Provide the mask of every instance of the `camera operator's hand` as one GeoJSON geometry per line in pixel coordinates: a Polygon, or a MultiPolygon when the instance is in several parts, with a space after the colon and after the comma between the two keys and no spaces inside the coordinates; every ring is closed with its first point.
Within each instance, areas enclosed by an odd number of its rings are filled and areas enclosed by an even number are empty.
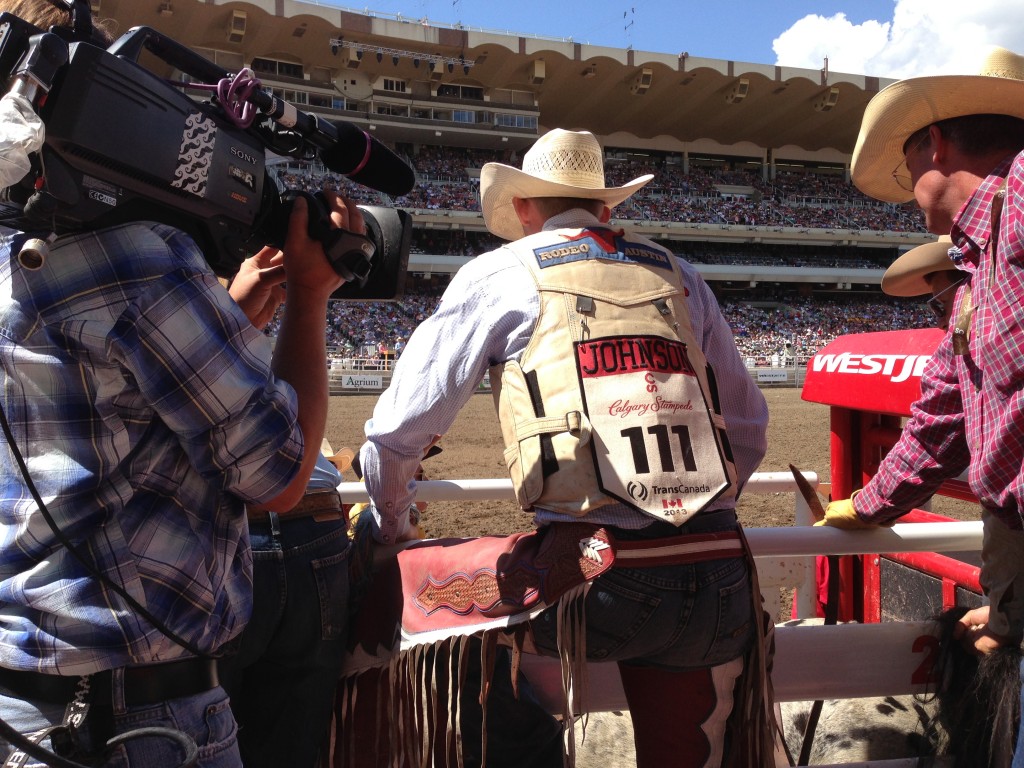
{"type": "MultiPolygon", "coordinates": [[[[294,202],[283,252],[283,264],[286,275],[286,298],[280,330],[274,349],[273,372],[293,387],[298,401],[298,421],[303,435],[304,451],[301,469],[284,490],[263,506],[278,513],[292,509],[302,496],[316,463],[326,424],[328,399],[326,329],[329,296],[344,282],[328,261],[321,244],[308,236],[308,202],[300,196],[294,202]]],[[[328,191],[324,196],[330,210],[331,225],[364,235],[365,223],[355,204],[328,191]]]]}
{"type": "Polygon", "coordinates": [[[286,277],[282,252],[270,247],[266,247],[253,256],[245,260],[240,266],[229,287],[229,293],[246,315],[255,328],[263,330],[273,317],[277,309],[285,300],[284,282],[286,277]]]}
{"type": "MultiPolygon", "coordinates": [[[[308,218],[310,211],[306,200],[300,196],[294,200],[284,251],[284,262],[289,293],[295,288],[320,294],[326,291],[328,296],[345,282],[335,271],[324,254],[322,245],[308,236],[308,218]]],[[[365,220],[355,203],[332,192],[326,190],[323,195],[329,206],[332,227],[343,229],[365,236],[365,220]]]]}

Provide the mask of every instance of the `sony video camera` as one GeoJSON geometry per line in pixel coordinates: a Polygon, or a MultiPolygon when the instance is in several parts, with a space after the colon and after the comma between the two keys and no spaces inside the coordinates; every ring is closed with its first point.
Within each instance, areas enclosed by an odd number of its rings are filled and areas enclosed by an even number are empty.
{"type": "Polygon", "coordinates": [[[133,28],[107,49],[94,43],[88,1],[74,0],[74,28],[42,30],[9,13],[0,14],[0,86],[20,93],[34,105],[45,126],[45,144],[33,160],[33,171],[7,195],[22,207],[19,222],[28,231],[58,234],[140,220],[152,220],[175,226],[192,236],[217,275],[231,276],[243,259],[266,244],[283,246],[293,197],[302,193],[310,202],[310,236],[321,241],[332,266],[348,281],[333,297],[356,300],[389,300],[401,296],[408,260],[411,220],[407,212],[379,206],[360,206],[367,224],[367,238],[331,228],[324,198],[299,191],[282,194],[267,171],[267,154],[317,161],[360,184],[397,197],[414,187],[414,171],[400,158],[355,125],[306,114],[261,88],[255,78],[243,82],[184,46],[147,27],[133,28]],[[138,63],[144,51],[182,73],[182,83],[168,82],[138,63]]]}

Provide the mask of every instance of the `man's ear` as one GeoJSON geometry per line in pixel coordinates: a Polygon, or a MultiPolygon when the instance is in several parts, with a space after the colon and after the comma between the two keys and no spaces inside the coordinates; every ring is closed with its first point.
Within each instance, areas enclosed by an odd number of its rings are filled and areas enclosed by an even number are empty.
{"type": "Polygon", "coordinates": [[[932,163],[937,165],[946,159],[952,145],[949,141],[942,133],[941,129],[937,125],[933,124],[929,128],[929,151],[931,155],[932,163]]]}
{"type": "Polygon", "coordinates": [[[513,207],[521,223],[525,226],[529,218],[530,212],[528,204],[523,198],[517,197],[513,197],[512,200],[513,207]]]}
{"type": "Polygon", "coordinates": [[[599,221],[605,224],[609,222],[611,217],[611,208],[607,206],[604,206],[599,217],[599,221]]]}

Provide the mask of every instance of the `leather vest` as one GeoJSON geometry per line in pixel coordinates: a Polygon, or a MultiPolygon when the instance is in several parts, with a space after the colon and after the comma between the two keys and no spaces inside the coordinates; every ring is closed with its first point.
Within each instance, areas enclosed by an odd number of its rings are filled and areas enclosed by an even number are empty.
{"type": "Polygon", "coordinates": [[[540,306],[537,324],[520,361],[509,361],[491,368],[490,378],[505,445],[504,455],[520,506],[580,516],[611,503],[621,503],[654,518],[680,525],[716,499],[735,494],[736,474],[713,374],[692,329],[680,265],[671,253],[646,238],[606,228],[541,232],[508,245],[536,280],[540,306]]]}

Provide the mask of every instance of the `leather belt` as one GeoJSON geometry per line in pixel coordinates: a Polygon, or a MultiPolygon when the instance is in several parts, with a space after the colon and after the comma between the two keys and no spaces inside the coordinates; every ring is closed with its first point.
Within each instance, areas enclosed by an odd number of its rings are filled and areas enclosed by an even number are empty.
{"type": "Polygon", "coordinates": [[[687,564],[722,558],[743,556],[743,544],[737,531],[726,531],[700,534],[688,534],[669,538],[623,541],[614,541],[615,558],[613,567],[626,568],[638,568],[687,564]]]}
{"type": "MultiPolygon", "coordinates": [[[[124,704],[129,707],[146,706],[173,699],[191,696],[208,691],[219,686],[216,660],[193,657],[172,662],[123,668],[124,704]]],[[[40,701],[55,704],[66,704],[74,699],[82,676],[66,676],[0,667],[0,687],[10,692],[14,697],[28,701],[40,701]]],[[[89,683],[87,699],[92,705],[113,706],[113,669],[87,675],[89,683]]]]}
{"type": "MultiPolygon", "coordinates": [[[[293,519],[312,517],[318,522],[344,519],[343,508],[339,492],[334,488],[307,492],[293,508],[278,515],[282,521],[293,519]]],[[[252,508],[246,504],[246,513],[250,522],[267,522],[270,518],[270,512],[264,509],[252,508]]]]}

